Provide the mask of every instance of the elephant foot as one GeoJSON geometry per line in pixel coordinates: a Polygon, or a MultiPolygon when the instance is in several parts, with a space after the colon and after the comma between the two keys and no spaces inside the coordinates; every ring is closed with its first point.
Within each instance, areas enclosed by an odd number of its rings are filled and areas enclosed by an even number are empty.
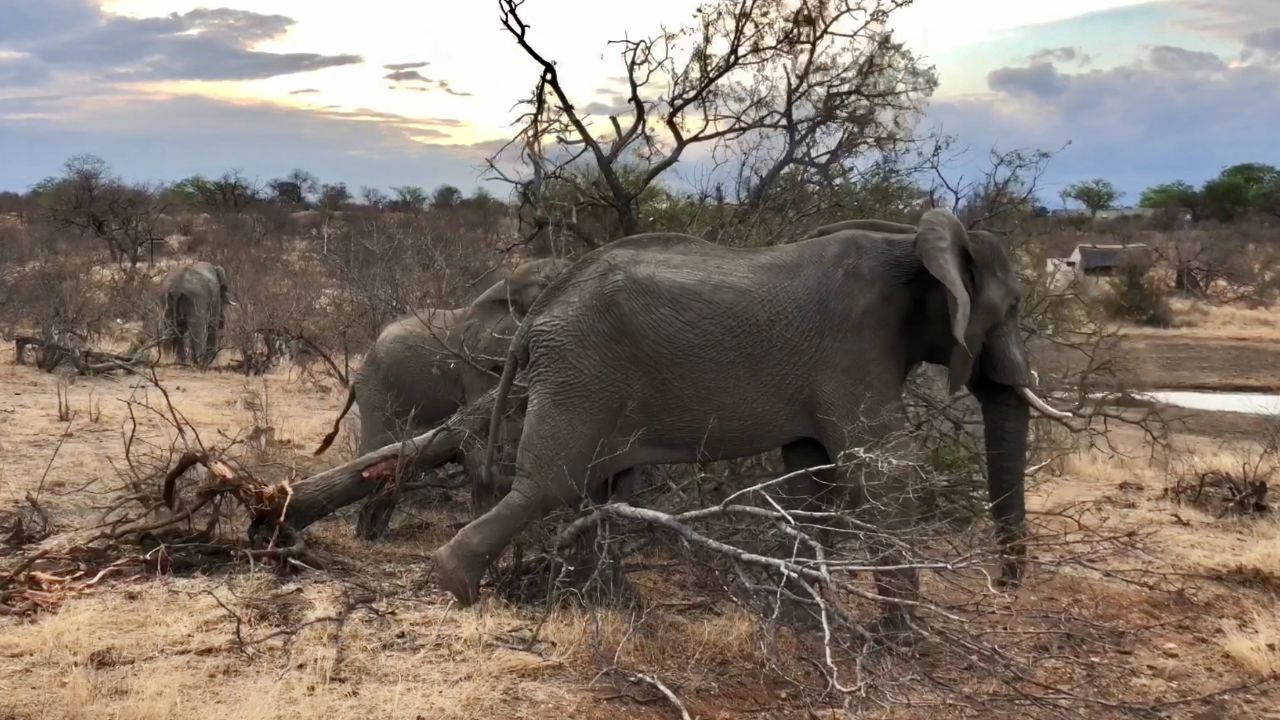
{"type": "Polygon", "coordinates": [[[452,540],[431,555],[440,587],[450,593],[462,607],[470,606],[478,599],[480,582],[484,572],[485,565],[476,558],[469,558],[456,546],[456,542],[452,540]]]}
{"type": "Polygon", "coordinates": [[[1016,590],[1020,587],[1025,576],[1025,569],[1026,563],[1025,559],[1019,558],[1015,559],[1006,559],[1002,562],[1000,575],[996,580],[996,586],[1002,589],[1009,590],[1016,590]]]}

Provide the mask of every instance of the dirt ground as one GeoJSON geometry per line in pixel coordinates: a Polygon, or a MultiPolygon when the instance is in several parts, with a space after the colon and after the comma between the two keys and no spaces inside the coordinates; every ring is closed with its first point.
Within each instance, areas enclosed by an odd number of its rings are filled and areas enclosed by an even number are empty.
{"type": "Polygon", "coordinates": [[[1254,309],[1174,299],[1175,324],[1173,329],[1126,328],[1123,346],[1131,381],[1148,388],[1249,392],[1280,392],[1280,313],[1273,308],[1254,309]]]}
{"type": "Polygon", "coordinates": [[[1123,342],[1124,352],[1132,359],[1131,370],[1135,378],[1140,378],[1145,386],[1153,388],[1221,391],[1226,392],[1280,392],[1280,343],[1266,340],[1214,339],[1191,338],[1181,334],[1142,333],[1131,336],[1123,342]]]}
{"type": "MultiPolygon", "coordinates": [[[[1016,708],[994,714],[959,703],[897,708],[843,705],[845,697],[804,698],[772,672],[770,657],[758,622],[733,604],[710,603],[662,569],[634,573],[648,610],[515,607],[494,599],[460,610],[432,582],[426,557],[465,516],[465,505],[452,501],[436,507],[419,504],[400,516],[390,539],[374,545],[353,539],[351,515],[342,513],[311,528],[311,542],[330,564],[282,580],[262,565],[238,561],[206,571],[151,573],[99,582],[36,616],[0,617],[0,719],[107,718],[614,718],[680,717],[652,684],[621,681],[608,667],[645,669],[682,698],[693,718],[888,717],[1023,717],[1037,713],[1016,708]]],[[[1113,643],[1089,646],[1095,662],[1129,678],[1102,689],[1109,701],[1172,702],[1154,717],[1203,718],[1280,718],[1280,523],[1273,515],[1235,520],[1168,499],[1174,480],[1213,468],[1234,468],[1256,445],[1257,426],[1235,419],[1230,439],[1185,433],[1176,440],[1184,451],[1171,462],[1148,463],[1140,436],[1118,429],[1112,439],[1133,457],[1087,451],[1048,466],[1037,475],[1030,503],[1039,528],[1059,528],[1068,512],[1112,533],[1144,536],[1143,549],[1104,558],[1099,567],[1072,566],[1036,573],[1012,600],[992,591],[989,603],[1012,602],[1032,616],[1037,609],[1072,607],[1099,622],[1147,628],[1113,643]],[[1177,591],[1160,592],[1130,580],[1134,567],[1177,583],[1177,591]]],[[[142,401],[159,407],[158,391],[135,378],[77,378],[71,384],[6,358],[0,366],[0,511],[21,507],[32,493],[60,530],[82,525],[106,502],[120,472],[132,411],[140,429],[132,442],[166,443],[163,421],[147,417],[142,401]],[[64,389],[70,418],[59,418],[59,389],[64,389]]],[[[309,456],[345,399],[342,391],[279,371],[263,379],[162,367],[159,376],[174,405],[209,442],[224,445],[272,427],[270,467],[283,476],[327,467],[338,458],[309,456]]],[[[1269,388],[1280,387],[1279,346],[1221,341],[1211,350],[1196,339],[1145,337],[1134,339],[1167,387],[1183,373],[1232,375],[1269,388]]],[[[1082,717],[1126,717],[1129,712],[1105,703],[1081,710],[1082,717]]],[[[982,667],[958,670],[962,683],[981,681],[982,667]]],[[[1073,648],[1045,648],[1046,663],[1073,648]]]]}

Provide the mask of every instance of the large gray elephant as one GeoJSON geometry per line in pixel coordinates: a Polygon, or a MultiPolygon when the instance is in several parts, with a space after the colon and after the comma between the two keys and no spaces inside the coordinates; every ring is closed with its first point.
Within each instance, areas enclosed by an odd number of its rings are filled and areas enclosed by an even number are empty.
{"type": "MultiPolygon", "coordinates": [[[[883,438],[905,422],[902,396],[907,374],[921,362],[948,366],[952,393],[965,386],[982,402],[989,492],[1006,557],[1004,578],[1019,581],[1024,557],[1024,488],[1029,407],[1056,413],[1031,392],[1032,374],[1018,324],[1020,290],[1014,269],[998,239],[985,232],[968,232],[950,212],[930,209],[916,227],[862,220],[815,230],[819,236],[781,246],[735,250],[680,234],[647,234],[626,238],[583,257],[539,298],[512,342],[493,417],[503,416],[506,394],[518,369],[526,370],[528,402],[512,490],[494,507],[465,527],[432,555],[441,585],[464,604],[475,601],[483,572],[528,524],[562,504],[575,502],[640,465],[737,458],[780,448],[789,473],[826,464],[846,449],[883,438]]],[[[908,507],[857,483],[855,467],[841,472],[798,473],[804,487],[791,488],[814,502],[835,503],[846,491],[885,510],[887,522],[904,522],[908,507]]],[[[876,573],[881,594],[908,598],[917,589],[914,571],[888,570],[876,573]]],[[[887,603],[885,620],[898,625],[906,619],[903,603],[887,603]]]]}
{"type": "Polygon", "coordinates": [[[231,299],[226,272],[221,266],[201,261],[171,270],[161,281],[163,312],[161,332],[162,348],[184,363],[188,361],[188,354],[198,367],[207,367],[213,361],[220,347],[220,334],[225,325],[225,307],[236,304],[231,299]]]}
{"type": "MultiPolygon", "coordinates": [[[[513,333],[538,296],[570,262],[553,258],[526,261],[463,308],[444,310],[422,309],[393,321],[384,328],[356,373],[345,407],[315,454],[322,454],[334,441],[341,421],[354,402],[359,407],[360,427],[359,453],[366,453],[404,438],[425,432],[496,385],[513,333]]],[[[381,494],[370,499],[361,510],[357,533],[366,538],[376,538],[386,529],[395,501],[381,494]]]]}

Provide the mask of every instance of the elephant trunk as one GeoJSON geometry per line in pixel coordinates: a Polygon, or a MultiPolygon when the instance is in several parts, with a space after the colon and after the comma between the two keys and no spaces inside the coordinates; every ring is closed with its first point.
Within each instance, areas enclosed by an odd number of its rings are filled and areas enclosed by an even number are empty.
{"type": "Polygon", "coordinates": [[[1022,578],[1025,560],[1026,511],[1024,492],[1030,408],[1016,388],[986,382],[975,392],[982,406],[989,495],[1003,559],[1001,580],[1016,585],[1022,578]]]}

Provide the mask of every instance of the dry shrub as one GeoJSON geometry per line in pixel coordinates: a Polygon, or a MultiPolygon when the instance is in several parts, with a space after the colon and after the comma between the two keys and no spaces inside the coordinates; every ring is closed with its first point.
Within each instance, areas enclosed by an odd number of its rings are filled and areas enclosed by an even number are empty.
{"type": "Polygon", "coordinates": [[[82,346],[106,330],[113,313],[95,276],[90,258],[80,255],[42,250],[21,272],[14,281],[10,301],[5,307],[5,322],[11,330],[32,334],[43,340],[71,347],[82,346]]]}
{"type": "Polygon", "coordinates": [[[1224,621],[1222,645],[1226,653],[1234,662],[1251,675],[1258,678],[1271,678],[1280,676],[1280,621],[1270,610],[1258,609],[1252,610],[1246,622],[1224,621]]]}
{"type": "Polygon", "coordinates": [[[1258,479],[1249,472],[1235,473],[1213,470],[1201,471],[1193,477],[1180,478],[1170,490],[1170,494],[1177,502],[1189,504],[1218,516],[1264,514],[1270,511],[1267,496],[1269,488],[1267,479],[1258,479]]]}
{"type": "Polygon", "coordinates": [[[1165,328],[1173,325],[1173,314],[1168,297],[1169,293],[1154,273],[1138,265],[1128,265],[1111,284],[1110,293],[1102,297],[1103,309],[1114,319],[1146,326],[1165,328]]]}
{"type": "Polygon", "coordinates": [[[304,335],[323,315],[323,278],[301,272],[277,245],[265,243],[257,253],[224,256],[222,263],[228,274],[232,294],[239,306],[229,309],[224,344],[235,351],[244,374],[260,374],[270,369],[288,351],[288,343],[296,335],[304,335]]]}
{"type": "Polygon", "coordinates": [[[91,246],[69,240],[65,234],[53,232],[46,224],[26,225],[23,230],[31,240],[29,252],[20,245],[0,251],[0,326],[9,335],[24,334],[71,349],[87,348],[132,353],[146,349],[157,333],[156,319],[160,311],[156,285],[161,268],[122,268],[113,264],[103,264],[100,254],[91,246]]]}
{"type": "Polygon", "coordinates": [[[1175,502],[1189,505],[1215,517],[1244,517],[1268,514],[1271,510],[1268,495],[1271,485],[1280,468],[1280,426],[1273,424],[1259,447],[1223,448],[1215,453],[1192,455],[1183,459],[1174,473],[1173,483],[1165,492],[1175,502]]]}
{"type": "Polygon", "coordinates": [[[263,372],[284,355],[305,349],[307,353],[325,355],[329,372],[344,379],[351,356],[363,351],[387,322],[411,310],[426,307],[457,307],[480,293],[489,283],[484,280],[501,261],[493,223],[472,222],[460,210],[441,213],[349,213],[330,223],[322,236],[298,236],[287,214],[265,213],[214,217],[204,228],[209,240],[200,255],[225,266],[231,278],[232,294],[241,306],[231,313],[226,337],[245,372],[263,372]]]}
{"type": "Polygon", "coordinates": [[[1274,230],[1253,222],[1245,222],[1226,226],[1208,223],[1195,228],[1164,233],[1150,233],[1143,239],[1156,249],[1170,275],[1170,283],[1175,290],[1193,297],[1220,302],[1246,302],[1255,307],[1267,305],[1275,300],[1280,289],[1280,244],[1275,241],[1274,230]]]}

